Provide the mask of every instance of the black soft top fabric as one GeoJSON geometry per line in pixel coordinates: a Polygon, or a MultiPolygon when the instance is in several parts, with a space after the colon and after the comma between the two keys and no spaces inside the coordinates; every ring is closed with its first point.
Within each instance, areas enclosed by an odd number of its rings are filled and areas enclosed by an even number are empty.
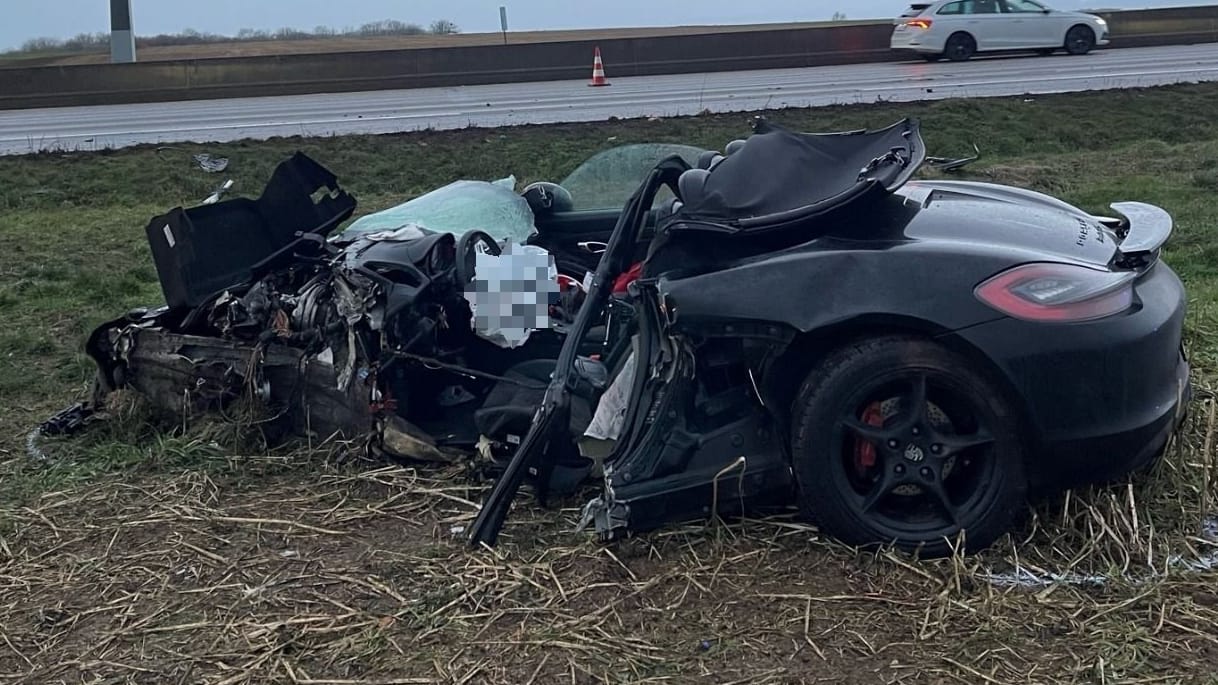
{"type": "Polygon", "coordinates": [[[859,196],[870,186],[879,185],[890,191],[904,183],[925,158],[917,122],[906,119],[882,130],[823,134],[796,133],[765,121],[759,122],[746,144],[715,167],[710,173],[697,197],[688,197],[673,220],[690,219],[736,223],[773,218],[859,196]]]}

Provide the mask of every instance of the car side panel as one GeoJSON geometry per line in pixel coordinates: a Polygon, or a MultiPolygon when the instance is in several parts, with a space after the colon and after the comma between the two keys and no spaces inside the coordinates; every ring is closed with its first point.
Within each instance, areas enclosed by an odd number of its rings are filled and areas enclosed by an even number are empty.
{"type": "Polygon", "coordinates": [[[963,28],[973,36],[977,43],[979,52],[1009,49],[1015,44],[1011,34],[1011,25],[1009,15],[997,13],[991,14],[978,14],[964,15],[964,24],[963,28]]]}
{"type": "Polygon", "coordinates": [[[1081,18],[1073,15],[1061,13],[1053,13],[1048,16],[1049,22],[1047,22],[1046,33],[1044,39],[1047,45],[1054,47],[1062,47],[1065,43],[1066,35],[1073,26],[1080,24],[1087,24],[1091,28],[1088,22],[1081,18]]]}
{"type": "Polygon", "coordinates": [[[950,25],[941,25],[937,20],[930,31],[925,31],[918,41],[917,49],[922,52],[938,53],[942,53],[945,48],[946,41],[953,31],[950,25]]]}
{"type": "Polygon", "coordinates": [[[1189,368],[1180,348],[1187,302],[1179,277],[1165,264],[1157,264],[1136,285],[1135,306],[1125,313],[1097,321],[1069,324],[1033,324],[998,315],[975,299],[972,288],[982,279],[1015,263],[1035,260],[1032,254],[1016,250],[1005,254],[950,252],[943,245],[915,244],[804,254],[789,254],[691,278],[661,279],[659,287],[676,328],[709,335],[780,336],[775,323],[807,333],[858,320],[872,324],[920,322],[928,334],[984,356],[1027,418],[1033,474],[1047,485],[1085,482],[1145,464],[1180,417],[1189,395],[1189,368]]]}
{"type": "Polygon", "coordinates": [[[1064,43],[1065,28],[1059,28],[1062,22],[1060,18],[1040,13],[1016,13],[1010,15],[1012,19],[1012,33],[1017,43],[1012,46],[1017,49],[1059,47],[1064,43]]]}
{"type": "Polygon", "coordinates": [[[1044,38],[1047,47],[1061,48],[1065,43],[1066,35],[1070,28],[1078,24],[1090,24],[1084,19],[1077,16],[1055,12],[1048,15],[1046,34],[1044,38]]]}
{"type": "Polygon", "coordinates": [[[927,17],[933,20],[932,28],[922,40],[923,45],[931,48],[938,52],[942,52],[945,48],[948,40],[955,32],[962,31],[970,33],[968,22],[970,15],[956,14],[945,14],[939,13],[948,7],[953,3],[948,3],[935,9],[933,13],[928,12],[927,17]]]}
{"type": "Polygon", "coordinates": [[[848,242],[822,239],[797,249],[710,273],[683,277],[676,273],[661,277],[660,286],[682,323],[748,321],[783,325],[805,333],[863,316],[885,316],[920,319],[941,330],[955,330],[995,319],[1002,316],[973,297],[973,289],[981,282],[1011,265],[1039,259],[1037,253],[1011,248],[1000,250],[977,245],[957,244],[948,249],[932,241],[913,243],[848,242]]]}

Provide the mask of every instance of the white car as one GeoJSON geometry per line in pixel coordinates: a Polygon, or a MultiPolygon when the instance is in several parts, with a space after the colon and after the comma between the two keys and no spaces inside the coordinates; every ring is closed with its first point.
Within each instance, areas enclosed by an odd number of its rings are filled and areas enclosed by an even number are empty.
{"type": "Polygon", "coordinates": [[[915,3],[897,20],[890,44],[893,49],[916,52],[931,62],[945,58],[955,61],[964,61],[979,53],[1029,50],[1048,55],[1061,48],[1074,55],[1086,54],[1096,47],[1109,44],[1109,27],[1103,18],[1090,14],[1052,9],[1034,0],[939,0],[935,2],[915,3]]]}

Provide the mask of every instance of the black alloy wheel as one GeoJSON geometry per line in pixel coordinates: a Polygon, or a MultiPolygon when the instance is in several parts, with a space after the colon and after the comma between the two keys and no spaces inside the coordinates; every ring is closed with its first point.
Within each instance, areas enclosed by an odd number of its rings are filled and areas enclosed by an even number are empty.
{"type": "Polygon", "coordinates": [[[1067,34],[1065,44],[1066,51],[1072,55],[1083,55],[1087,54],[1095,47],[1096,41],[1096,37],[1094,32],[1091,28],[1082,25],[1078,25],[1071,28],[1067,34]]]}
{"type": "Polygon", "coordinates": [[[851,545],[891,544],[932,557],[950,553],[963,530],[966,552],[986,548],[1010,530],[1021,510],[1026,512],[1022,441],[1017,416],[994,383],[965,358],[932,342],[912,337],[883,337],[847,347],[830,355],[810,373],[793,406],[792,451],[802,510],[833,536],[851,545]]]}
{"type": "Polygon", "coordinates": [[[976,53],[977,47],[975,39],[970,35],[966,33],[956,33],[949,38],[945,45],[945,55],[949,60],[957,62],[967,61],[976,53]]]}

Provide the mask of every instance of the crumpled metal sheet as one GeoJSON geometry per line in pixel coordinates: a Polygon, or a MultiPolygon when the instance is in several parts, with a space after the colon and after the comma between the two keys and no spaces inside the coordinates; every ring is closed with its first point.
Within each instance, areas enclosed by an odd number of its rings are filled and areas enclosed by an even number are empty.
{"type": "Polygon", "coordinates": [[[226,158],[218,158],[206,153],[195,155],[193,158],[197,165],[204,171],[208,173],[219,173],[225,171],[229,165],[229,160],[226,158]]]}
{"type": "Polygon", "coordinates": [[[1218,518],[1211,518],[1201,522],[1202,538],[1213,546],[1209,551],[1201,552],[1191,558],[1180,555],[1174,555],[1166,559],[1166,569],[1155,568],[1142,575],[1127,573],[1119,575],[1085,574],[1070,572],[1056,572],[1028,568],[1020,564],[1005,572],[988,572],[981,575],[982,579],[996,586],[1009,587],[1040,588],[1055,585],[1086,586],[1102,586],[1118,580],[1131,585],[1141,585],[1162,578],[1166,572],[1182,572],[1201,573],[1218,569],[1218,518]]]}
{"type": "Polygon", "coordinates": [[[592,420],[583,437],[604,441],[615,441],[619,438],[624,426],[625,416],[629,406],[630,392],[633,385],[636,372],[636,353],[632,351],[620,372],[600,399],[592,420]]]}
{"type": "Polygon", "coordinates": [[[285,426],[292,434],[324,440],[336,435],[353,438],[364,435],[372,428],[373,420],[366,384],[351,382],[346,390],[338,390],[337,371],[334,366],[317,362],[301,350],[279,345],[257,348],[237,342],[167,332],[161,329],[136,329],[123,331],[137,340],[126,357],[129,367],[129,387],[156,406],[169,408],[188,416],[213,410],[233,400],[235,395],[250,390],[285,420],[285,426]]]}
{"type": "Polygon", "coordinates": [[[952,172],[957,171],[979,160],[981,155],[980,151],[978,146],[974,145],[975,155],[971,157],[959,158],[933,157],[927,157],[925,161],[931,167],[944,172],[952,172]]]}
{"type": "Polygon", "coordinates": [[[447,449],[437,446],[432,438],[420,429],[397,415],[392,415],[386,419],[381,427],[382,447],[387,453],[398,458],[435,463],[458,463],[469,456],[462,451],[447,449]]]}

